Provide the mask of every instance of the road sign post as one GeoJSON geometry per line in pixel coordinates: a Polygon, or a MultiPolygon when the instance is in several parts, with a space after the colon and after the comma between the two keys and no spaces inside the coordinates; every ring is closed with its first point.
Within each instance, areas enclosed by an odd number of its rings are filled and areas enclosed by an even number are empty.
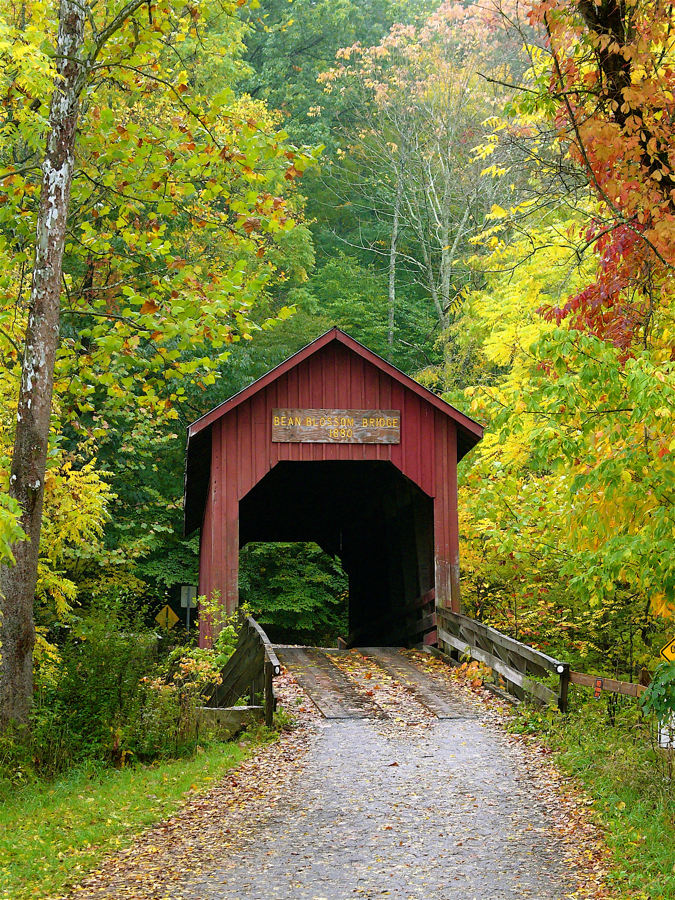
{"type": "Polygon", "coordinates": [[[193,585],[181,585],[181,607],[186,609],[186,631],[189,632],[190,624],[190,610],[197,607],[197,587],[193,585]]]}

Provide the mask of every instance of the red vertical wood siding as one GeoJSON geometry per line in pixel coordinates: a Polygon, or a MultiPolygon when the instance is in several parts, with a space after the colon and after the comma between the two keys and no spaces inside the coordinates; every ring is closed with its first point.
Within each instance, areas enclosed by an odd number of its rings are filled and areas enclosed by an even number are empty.
{"type": "MultiPolygon", "coordinates": [[[[211,477],[201,536],[199,593],[209,596],[218,591],[229,613],[238,605],[239,501],[281,460],[388,460],[434,501],[436,603],[459,607],[457,501],[457,435],[454,420],[400,382],[338,341],[330,342],[214,421],[211,429],[212,451],[211,477]],[[271,442],[271,410],[276,407],[305,408],[376,408],[401,410],[401,444],[353,444],[275,443],[271,442]]],[[[209,624],[203,621],[201,641],[209,640],[209,624]]]]}

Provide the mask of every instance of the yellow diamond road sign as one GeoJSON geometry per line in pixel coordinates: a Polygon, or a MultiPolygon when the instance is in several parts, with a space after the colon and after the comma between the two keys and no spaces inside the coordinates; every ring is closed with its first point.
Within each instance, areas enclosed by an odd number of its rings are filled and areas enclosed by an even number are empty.
{"type": "Polygon", "coordinates": [[[660,650],[660,655],[669,662],[675,660],[675,638],[674,638],[660,650]]]}
{"type": "Polygon", "coordinates": [[[155,618],[159,625],[169,630],[179,621],[179,617],[175,613],[167,604],[157,615],[155,618]]]}

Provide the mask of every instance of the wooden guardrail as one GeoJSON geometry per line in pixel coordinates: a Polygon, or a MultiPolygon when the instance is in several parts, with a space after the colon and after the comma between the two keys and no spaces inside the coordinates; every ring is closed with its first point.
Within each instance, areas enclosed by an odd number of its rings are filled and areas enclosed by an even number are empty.
{"type": "Polygon", "coordinates": [[[617,693],[638,698],[646,689],[646,685],[629,682],[625,682],[602,676],[593,676],[573,671],[569,671],[569,682],[576,685],[594,688],[598,696],[603,692],[617,693]]]}
{"type": "Polygon", "coordinates": [[[457,651],[481,662],[498,672],[503,678],[509,692],[521,699],[528,693],[545,703],[555,702],[561,711],[566,712],[568,689],[570,679],[569,664],[555,659],[499,632],[495,629],[445,608],[437,607],[437,631],[439,646],[447,652],[457,651]],[[558,690],[554,690],[535,679],[552,675],[558,676],[558,690]]]}
{"type": "Polygon", "coordinates": [[[242,618],[237,646],[221,672],[221,683],[215,687],[206,700],[210,707],[230,707],[247,694],[254,705],[256,695],[264,693],[265,722],[268,727],[272,725],[275,706],[273,679],[282,673],[280,663],[265,632],[251,616],[247,616],[242,618]]]}

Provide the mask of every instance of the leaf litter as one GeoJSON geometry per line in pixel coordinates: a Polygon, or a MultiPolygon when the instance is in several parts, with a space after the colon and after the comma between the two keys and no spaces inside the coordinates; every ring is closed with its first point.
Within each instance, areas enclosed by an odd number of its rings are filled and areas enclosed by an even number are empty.
{"type": "MultiPolygon", "coordinates": [[[[130,848],[108,856],[97,870],[56,900],[177,900],[193,896],[189,884],[227,859],[228,848],[254,843],[256,832],[291,793],[296,780],[301,778],[305,758],[314,737],[326,724],[311,701],[288,671],[274,681],[279,702],[294,718],[294,727],[282,731],[277,742],[264,746],[204,794],[190,798],[174,815],[140,835],[130,848]]],[[[614,896],[605,884],[610,853],[594,820],[590,800],[573,779],[563,775],[551,760],[550,752],[529,735],[512,735],[504,729],[510,706],[483,688],[474,677],[464,678],[442,661],[419,651],[406,651],[407,658],[436,681],[442,683],[481,718],[495,739],[505,742],[517,754],[528,773],[526,791],[535,794],[564,850],[565,860],[576,881],[576,890],[565,895],[566,900],[609,900],[614,896]]],[[[369,705],[374,704],[383,714],[376,727],[391,736],[402,729],[416,731],[433,727],[435,717],[422,705],[409,688],[380,668],[375,661],[355,651],[331,657],[369,705]]],[[[385,767],[399,766],[398,760],[382,760],[385,767]]]]}
{"type": "Polygon", "coordinates": [[[608,886],[607,879],[612,854],[603,838],[603,829],[594,820],[593,801],[574,778],[564,775],[552,759],[552,752],[530,735],[509,733],[506,729],[511,708],[509,703],[497,697],[475,680],[472,673],[466,674],[428,654],[409,650],[406,655],[425,671],[449,684],[462,695],[462,699],[480,710],[486,722],[497,736],[519,754],[531,777],[531,784],[564,846],[566,859],[578,884],[577,890],[569,896],[575,900],[609,900],[617,896],[608,886]]]}

